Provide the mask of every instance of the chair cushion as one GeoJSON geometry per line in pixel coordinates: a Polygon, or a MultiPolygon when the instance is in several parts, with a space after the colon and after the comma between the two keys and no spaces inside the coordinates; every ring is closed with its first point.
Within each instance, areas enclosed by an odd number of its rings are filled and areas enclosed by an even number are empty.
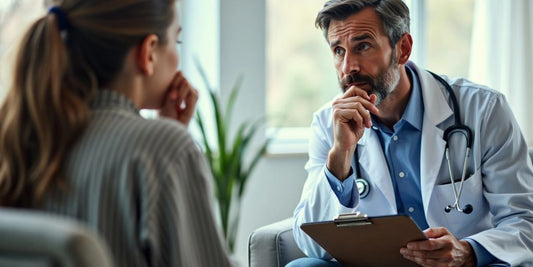
{"type": "Polygon", "coordinates": [[[293,218],[289,218],[282,221],[271,224],[260,228],[251,233],[249,240],[249,267],[277,267],[284,266],[291,261],[298,258],[305,257],[295,242],[292,230],[294,220],[293,218]]]}

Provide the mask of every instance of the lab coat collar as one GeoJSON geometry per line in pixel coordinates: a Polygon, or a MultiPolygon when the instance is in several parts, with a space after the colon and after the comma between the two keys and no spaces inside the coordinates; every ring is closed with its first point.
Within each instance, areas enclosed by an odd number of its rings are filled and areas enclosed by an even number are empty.
{"type": "Polygon", "coordinates": [[[438,127],[442,123],[453,115],[453,113],[443,92],[442,85],[429,73],[424,70],[420,70],[413,62],[408,62],[408,66],[412,68],[419,76],[422,88],[422,95],[425,107],[426,107],[424,115],[422,134],[420,160],[420,173],[422,197],[423,203],[428,224],[431,226],[432,222],[428,216],[427,217],[430,198],[440,169],[446,144],[443,138],[443,134],[444,130],[438,127]]]}
{"type": "Polygon", "coordinates": [[[432,125],[437,126],[448,118],[453,115],[453,112],[449,105],[447,100],[441,90],[442,85],[428,72],[424,70],[419,69],[413,62],[409,61],[406,65],[414,71],[415,71],[419,78],[422,89],[422,95],[424,106],[429,108],[426,108],[424,113],[427,117],[432,125]]]}

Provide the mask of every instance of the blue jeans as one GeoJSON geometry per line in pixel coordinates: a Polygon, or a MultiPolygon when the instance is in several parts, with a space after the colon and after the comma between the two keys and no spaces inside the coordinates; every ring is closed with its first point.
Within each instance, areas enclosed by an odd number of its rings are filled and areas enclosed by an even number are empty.
{"type": "Polygon", "coordinates": [[[300,258],[290,262],[285,266],[287,267],[342,267],[341,263],[315,258],[300,258]]]}

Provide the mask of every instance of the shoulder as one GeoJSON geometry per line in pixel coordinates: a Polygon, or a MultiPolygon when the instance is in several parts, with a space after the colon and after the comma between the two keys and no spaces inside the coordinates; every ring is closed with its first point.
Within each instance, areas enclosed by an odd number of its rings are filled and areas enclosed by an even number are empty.
{"type": "Polygon", "coordinates": [[[160,154],[164,152],[173,152],[180,151],[184,152],[185,150],[196,149],[195,143],[187,128],[182,124],[173,120],[163,118],[159,119],[142,119],[135,124],[137,124],[133,129],[137,131],[135,138],[129,140],[140,149],[144,150],[155,151],[160,154]]]}
{"type": "Polygon", "coordinates": [[[132,157],[136,155],[141,155],[153,157],[165,157],[171,154],[182,153],[196,149],[196,145],[192,137],[185,126],[178,122],[168,119],[146,119],[140,116],[131,114],[115,115],[104,114],[94,116],[81,141],[83,147],[92,147],[102,152],[107,151],[114,154],[118,153],[126,157],[132,157]]]}
{"type": "Polygon", "coordinates": [[[452,88],[458,99],[458,102],[468,110],[474,110],[481,111],[493,108],[495,104],[500,104],[507,105],[505,97],[502,93],[491,88],[487,86],[476,83],[464,78],[446,78],[452,88]]]}

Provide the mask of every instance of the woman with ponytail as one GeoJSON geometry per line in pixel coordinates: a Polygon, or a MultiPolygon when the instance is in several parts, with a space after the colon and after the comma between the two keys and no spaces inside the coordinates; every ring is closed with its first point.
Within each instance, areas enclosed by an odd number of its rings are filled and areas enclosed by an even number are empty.
{"type": "Polygon", "coordinates": [[[79,219],[101,234],[108,243],[117,266],[229,266],[228,258],[213,217],[208,167],[187,131],[198,98],[197,92],[177,69],[179,59],[175,46],[181,30],[174,0],[63,0],[56,3],[45,16],[36,21],[25,34],[17,53],[12,85],[0,108],[0,206],[7,207],[38,209],[79,219]],[[146,120],[139,115],[139,109],[158,109],[162,119],[146,120]]]}

